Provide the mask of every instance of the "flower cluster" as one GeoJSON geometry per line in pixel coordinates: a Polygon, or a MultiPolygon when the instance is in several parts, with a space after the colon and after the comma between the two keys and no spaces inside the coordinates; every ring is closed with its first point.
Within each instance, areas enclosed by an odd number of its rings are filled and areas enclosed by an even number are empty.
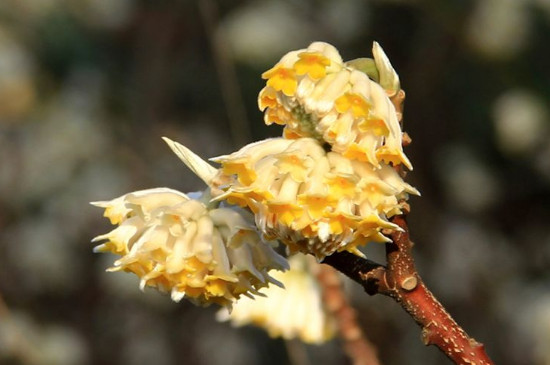
{"type": "Polygon", "coordinates": [[[249,214],[237,208],[220,207],[212,208],[200,201],[177,191],[165,188],[157,188],[130,193],[109,201],[92,203],[105,209],[105,216],[119,226],[107,234],[96,237],[93,241],[107,241],[95,247],[95,252],[110,252],[121,256],[108,271],[125,271],[132,272],[141,278],[141,287],[150,286],[171,293],[172,300],[179,301],[185,296],[198,304],[216,303],[228,306],[242,295],[257,294],[257,289],[278,282],[267,273],[271,269],[286,269],[287,261],[277,254],[269,244],[262,241],[249,214]]]}
{"type": "Polygon", "coordinates": [[[281,337],[288,340],[298,338],[304,342],[314,344],[322,343],[332,338],[336,331],[336,322],[332,315],[328,313],[322,299],[322,293],[319,283],[314,275],[317,265],[311,256],[297,254],[289,258],[290,270],[283,272],[276,272],[272,275],[283,284],[285,288],[271,286],[261,290],[265,297],[245,298],[240,299],[233,307],[231,311],[225,308],[221,309],[217,316],[219,320],[225,321],[229,320],[234,326],[241,326],[249,324],[254,324],[266,329],[271,337],[281,337]]]}
{"type": "Polygon", "coordinates": [[[405,183],[394,169],[388,165],[383,164],[376,168],[366,162],[348,159],[338,152],[326,152],[317,140],[310,138],[289,139],[275,138],[251,144],[232,154],[212,159],[221,164],[220,180],[232,179],[226,185],[225,192],[216,198],[226,200],[230,203],[246,207],[255,213],[257,227],[271,239],[278,239],[287,244],[291,251],[301,251],[312,253],[320,259],[340,249],[358,253],[356,247],[370,241],[383,242],[389,240],[380,233],[381,229],[399,229],[396,225],[388,221],[387,217],[401,213],[400,201],[409,193],[417,194],[417,190],[405,183]]]}
{"type": "Polygon", "coordinates": [[[277,239],[285,243],[291,252],[300,251],[314,254],[319,260],[337,251],[346,250],[360,255],[357,247],[371,241],[385,242],[389,239],[382,234],[383,229],[395,230],[399,228],[387,219],[402,212],[402,203],[411,194],[419,194],[417,190],[405,183],[394,167],[401,164],[413,169],[402,149],[402,133],[397,112],[388,94],[395,94],[399,89],[399,78],[379,45],[374,43],[373,52],[378,81],[371,80],[365,71],[358,68],[360,62],[356,60],[345,63],[335,48],[327,43],[315,42],[305,49],[289,52],[272,68],[262,75],[267,81],[258,98],[259,108],[265,111],[264,120],[268,125],[274,123],[285,126],[283,137],[253,143],[234,153],[212,159],[222,165],[217,177],[216,189],[223,191],[215,198],[248,208],[255,214],[257,227],[270,239],[277,239]]]}
{"type": "MultiPolygon", "coordinates": [[[[264,119],[267,125],[274,123],[285,126],[284,133],[285,138],[313,137],[331,145],[332,151],[340,153],[346,158],[368,162],[377,168],[382,163],[403,164],[412,170],[410,162],[403,152],[401,130],[395,109],[383,87],[368,77],[366,73],[355,68],[353,62],[344,63],[337,50],[327,43],[315,42],[305,49],[289,52],[271,69],[263,73],[262,77],[267,80],[266,85],[259,94],[258,103],[261,110],[265,110],[264,119]]],[[[392,86],[398,88],[398,77],[378,44],[374,43],[373,52],[381,77],[393,79],[392,86]]]]}
{"type": "MultiPolygon", "coordinates": [[[[141,287],[150,286],[169,292],[176,302],[185,296],[200,304],[217,303],[230,306],[241,296],[253,297],[262,288],[280,278],[294,288],[293,278],[305,285],[299,274],[279,274],[288,267],[287,260],[275,252],[270,241],[277,240],[285,244],[290,254],[299,251],[316,256],[319,260],[338,251],[346,250],[362,256],[357,247],[372,241],[388,241],[384,230],[399,230],[388,218],[401,213],[408,194],[419,194],[416,189],[404,182],[395,167],[400,164],[412,168],[402,149],[402,133],[397,112],[389,97],[399,90],[399,78],[377,42],[373,48],[375,76],[361,68],[361,59],[344,63],[334,46],[317,41],[305,49],[290,52],[262,76],[268,81],[259,96],[259,106],[265,113],[265,122],[285,125],[284,136],[250,144],[233,153],[211,159],[221,165],[217,169],[180,144],[165,138],[171,149],[208,187],[203,195],[194,197],[164,187],[127,194],[113,200],[93,204],[105,209],[105,214],[118,228],[93,240],[102,242],[95,251],[116,253],[120,257],[109,271],[130,271],[141,277],[141,287]]],[[[287,324],[271,331],[287,337],[296,331],[287,324]]],[[[303,333],[299,336],[315,342],[313,335],[303,333]]]]}

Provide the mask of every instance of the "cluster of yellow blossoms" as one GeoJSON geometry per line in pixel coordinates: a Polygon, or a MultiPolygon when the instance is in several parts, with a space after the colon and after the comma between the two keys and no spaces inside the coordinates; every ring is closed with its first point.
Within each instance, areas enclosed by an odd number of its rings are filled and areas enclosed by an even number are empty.
{"type": "MultiPolygon", "coordinates": [[[[304,292],[313,293],[311,282],[315,280],[299,261],[299,274],[271,272],[285,270],[289,263],[272,248],[275,239],[285,244],[290,255],[298,251],[313,255],[319,260],[338,251],[346,250],[362,256],[357,247],[372,241],[389,241],[384,232],[400,229],[388,219],[401,212],[408,194],[419,194],[416,189],[404,182],[396,167],[401,164],[413,169],[402,149],[402,133],[397,112],[389,97],[399,91],[399,79],[380,46],[374,43],[373,75],[361,68],[362,60],[343,62],[337,50],[329,44],[316,42],[305,49],[289,52],[272,68],[262,75],[267,81],[258,98],[259,108],[264,111],[266,124],[285,125],[284,136],[252,143],[233,153],[211,159],[221,165],[217,169],[180,144],[165,138],[171,149],[209,187],[197,197],[165,188],[152,189],[127,194],[113,200],[93,204],[105,209],[105,214],[118,228],[93,240],[102,242],[95,251],[113,253],[121,256],[109,271],[130,271],[141,277],[141,287],[151,286],[170,293],[174,301],[187,297],[200,304],[218,303],[230,307],[243,295],[253,298],[261,288],[282,280],[290,290],[287,294],[303,303],[311,303],[303,298],[304,292]]],[[[310,297],[316,304],[299,307],[306,313],[311,306],[319,307],[319,318],[310,321],[309,328],[292,327],[288,319],[267,321],[277,311],[272,304],[260,305],[256,308],[270,308],[268,315],[257,312],[247,320],[242,313],[253,311],[235,312],[235,323],[263,322],[274,335],[297,336],[311,342],[318,342],[332,332],[317,296],[310,297]]],[[[269,287],[265,293],[268,299],[276,289],[269,287]]]]}
{"type": "Polygon", "coordinates": [[[269,243],[264,242],[259,235],[249,214],[236,207],[222,207],[212,208],[206,203],[175,190],[164,188],[157,188],[130,193],[109,201],[92,203],[105,209],[105,216],[119,226],[109,233],[96,237],[93,241],[107,241],[95,247],[95,252],[111,252],[121,256],[108,271],[122,270],[134,273],[141,278],[140,288],[151,286],[170,293],[173,300],[180,301],[185,295],[197,304],[217,303],[223,305],[229,305],[242,294],[257,294],[257,289],[270,283],[280,284],[267,272],[274,269],[282,270],[288,267],[286,260],[275,252],[269,243]]]}
{"type": "MultiPolygon", "coordinates": [[[[274,123],[285,125],[284,134],[285,138],[313,137],[330,144],[332,151],[341,153],[343,157],[368,162],[377,168],[382,163],[403,164],[411,169],[411,164],[402,151],[402,134],[395,108],[388,97],[387,91],[379,84],[368,77],[366,73],[355,68],[352,63],[344,63],[337,50],[327,43],[315,42],[305,49],[289,52],[271,69],[261,76],[267,80],[267,84],[259,94],[258,103],[261,110],[265,110],[264,119],[267,125],[274,123]]],[[[392,80],[389,86],[393,89],[398,88],[398,77],[379,45],[375,42],[373,47],[374,61],[381,76],[392,80]]]]}
{"type": "Polygon", "coordinates": [[[357,253],[356,247],[371,241],[385,242],[389,239],[379,232],[383,229],[398,229],[385,218],[401,212],[400,199],[404,199],[406,193],[417,193],[415,189],[405,183],[391,166],[382,163],[377,169],[367,162],[349,159],[336,152],[326,152],[318,141],[312,138],[287,139],[276,138],[266,140],[247,146],[235,153],[212,159],[222,164],[219,180],[230,178],[224,193],[215,198],[226,200],[230,203],[248,207],[255,214],[257,227],[270,239],[281,239],[292,252],[301,251],[314,254],[320,259],[339,250],[346,250],[357,253]]]}
{"type": "Polygon", "coordinates": [[[399,91],[398,77],[379,45],[375,43],[373,48],[374,60],[381,84],[371,80],[365,72],[354,67],[355,62],[344,63],[335,48],[327,43],[315,42],[305,49],[289,52],[274,67],[262,74],[267,81],[258,98],[260,110],[265,110],[264,119],[267,124],[277,123],[285,126],[283,137],[253,143],[232,154],[211,159],[221,164],[218,180],[225,183],[218,187],[224,192],[215,198],[249,208],[255,214],[257,227],[270,239],[278,239],[285,243],[292,252],[297,250],[314,254],[319,260],[337,251],[345,250],[360,254],[356,247],[371,241],[383,242],[389,240],[380,232],[385,229],[399,229],[387,218],[401,213],[402,203],[409,194],[419,194],[417,190],[405,183],[394,167],[400,164],[413,168],[402,150],[402,134],[396,110],[388,95],[399,91]]]}

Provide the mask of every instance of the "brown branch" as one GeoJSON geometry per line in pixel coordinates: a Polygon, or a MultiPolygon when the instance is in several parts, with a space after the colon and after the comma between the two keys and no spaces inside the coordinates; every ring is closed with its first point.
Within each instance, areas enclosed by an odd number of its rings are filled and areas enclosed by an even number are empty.
{"type": "Polygon", "coordinates": [[[379,268],[385,268],[380,264],[375,262],[358,256],[346,251],[338,252],[324,258],[322,262],[335,268],[348,277],[362,285],[367,293],[371,295],[376,294],[378,289],[375,281],[365,281],[362,275],[365,273],[372,271],[379,268]]]}
{"type": "MultiPolygon", "coordinates": [[[[392,298],[403,307],[422,329],[422,340],[425,345],[435,345],[457,365],[489,365],[494,364],[486,353],[483,345],[467,335],[465,331],[461,328],[428,289],[417,272],[412,254],[413,243],[410,241],[407,224],[404,215],[391,217],[392,222],[398,225],[404,231],[391,233],[392,242],[386,244],[387,267],[370,265],[366,263],[362,265],[355,263],[354,268],[368,268],[364,271],[354,272],[350,277],[361,284],[369,294],[382,294],[392,298]]],[[[350,270],[345,267],[339,267],[347,261],[334,259],[323,261],[345,273],[350,270]]],[[[342,255],[337,253],[333,255],[342,255]]],[[[363,260],[359,258],[355,260],[363,260]]]]}
{"type": "Polygon", "coordinates": [[[352,361],[352,365],[380,365],[375,346],[366,338],[360,326],[358,325],[356,312],[348,302],[342,287],[341,281],[336,271],[330,267],[325,265],[320,265],[317,275],[318,280],[323,289],[323,300],[327,309],[336,319],[340,334],[343,341],[345,350],[352,361]]]}

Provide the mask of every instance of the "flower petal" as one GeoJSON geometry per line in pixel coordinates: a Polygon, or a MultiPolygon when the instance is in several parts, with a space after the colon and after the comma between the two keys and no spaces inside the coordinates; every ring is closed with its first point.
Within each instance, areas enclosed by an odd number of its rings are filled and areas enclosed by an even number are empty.
{"type": "Polygon", "coordinates": [[[186,166],[190,169],[209,186],[212,184],[212,180],[217,173],[217,169],[195,154],[190,150],[184,146],[166,137],[162,137],[163,139],[177,156],[184,162],[186,166]]]}

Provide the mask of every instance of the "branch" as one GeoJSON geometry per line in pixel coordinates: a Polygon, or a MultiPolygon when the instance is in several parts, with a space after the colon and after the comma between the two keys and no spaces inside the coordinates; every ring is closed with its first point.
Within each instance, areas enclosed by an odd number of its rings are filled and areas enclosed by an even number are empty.
{"type": "Polygon", "coordinates": [[[380,365],[375,346],[366,337],[357,322],[357,316],[356,312],[350,304],[347,299],[342,286],[341,280],[336,270],[325,265],[318,265],[319,271],[317,274],[318,281],[323,289],[323,300],[328,311],[335,317],[344,346],[346,352],[352,361],[352,365],[380,365]]]}
{"type": "Polygon", "coordinates": [[[386,244],[387,267],[375,265],[357,256],[353,261],[347,256],[352,254],[336,253],[323,261],[345,274],[363,286],[368,294],[383,294],[395,300],[415,321],[422,328],[422,340],[425,345],[435,345],[457,365],[492,365],[493,363],[486,353],[483,345],[467,335],[465,331],[461,328],[428,289],[417,272],[412,254],[413,244],[410,240],[406,221],[403,215],[391,217],[392,222],[400,226],[404,231],[391,233],[392,242],[386,244]],[[345,267],[351,261],[352,267],[345,267]]]}
{"type": "Polygon", "coordinates": [[[381,264],[375,262],[358,256],[346,251],[338,252],[326,257],[322,261],[322,263],[328,264],[363,286],[365,290],[368,294],[373,295],[377,293],[377,286],[375,280],[366,281],[363,277],[363,273],[371,272],[377,269],[384,268],[381,264]]]}

